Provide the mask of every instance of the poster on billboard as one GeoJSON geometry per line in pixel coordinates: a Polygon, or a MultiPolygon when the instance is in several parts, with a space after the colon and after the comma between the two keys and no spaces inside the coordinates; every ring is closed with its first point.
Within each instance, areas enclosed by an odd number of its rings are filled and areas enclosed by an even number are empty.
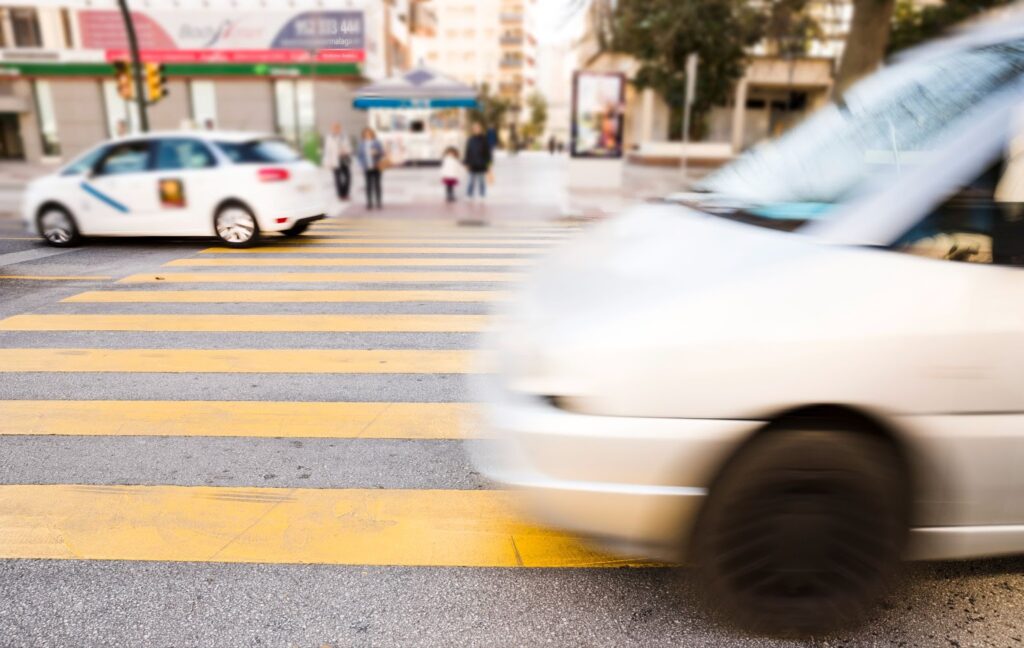
{"type": "Polygon", "coordinates": [[[623,109],[625,97],[625,76],[619,73],[578,72],[574,75],[573,88],[572,129],[571,153],[573,157],[619,159],[623,154],[623,109]]]}
{"type": "MultiPolygon", "coordinates": [[[[266,63],[291,63],[307,61],[359,62],[364,60],[367,38],[363,11],[317,11],[295,12],[263,10],[249,13],[214,11],[191,12],[149,11],[132,11],[132,17],[138,37],[141,57],[144,61],[167,63],[213,62],[266,63]]],[[[127,38],[120,12],[115,10],[91,9],[78,12],[83,49],[105,50],[107,60],[121,60],[127,57],[127,38]]]]}

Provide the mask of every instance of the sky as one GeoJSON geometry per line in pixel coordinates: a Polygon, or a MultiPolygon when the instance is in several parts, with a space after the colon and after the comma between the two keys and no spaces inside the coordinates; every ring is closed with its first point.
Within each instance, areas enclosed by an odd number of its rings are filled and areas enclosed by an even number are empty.
{"type": "Polygon", "coordinates": [[[576,4],[577,0],[537,0],[537,39],[543,43],[548,43],[564,41],[574,37],[582,27],[584,11],[580,10],[574,13],[570,13],[570,6],[576,4]]]}

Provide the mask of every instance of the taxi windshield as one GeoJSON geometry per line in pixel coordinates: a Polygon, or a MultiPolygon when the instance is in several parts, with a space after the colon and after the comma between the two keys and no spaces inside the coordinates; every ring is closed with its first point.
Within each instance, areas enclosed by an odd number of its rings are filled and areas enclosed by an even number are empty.
{"type": "Polygon", "coordinates": [[[852,87],[838,104],[830,105],[780,139],[757,148],[700,182],[696,191],[728,197],[734,203],[744,205],[744,219],[770,226],[778,222],[796,225],[829,217],[833,205],[863,192],[878,182],[891,182],[910,166],[922,163],[990,97],[1020,82],[1024,72],[1024,39],[966,49],[896,65],[852,87]]]}

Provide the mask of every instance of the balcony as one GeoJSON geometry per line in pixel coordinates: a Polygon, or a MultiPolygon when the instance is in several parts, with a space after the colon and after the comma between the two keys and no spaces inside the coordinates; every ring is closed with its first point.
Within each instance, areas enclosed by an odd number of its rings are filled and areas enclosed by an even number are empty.
{"type": "Polygon", "coordinates": [[[517,58],[508,58],[500,60],[500,67],[504,69],[520,69],[523,67],[524,63],[523,59],[517,58]]]}
{"type": "Polygon", "coordinates": [[[500,21],[503,23],[511,23],[522,24],[524,21],[524,17],[523,13],[505,12],[500,13],[500,21]]]}
{"type": "Polygon", "coordinates": [[[501,45],[506,46],[521,46],[524,44],[525,40],[522,35],[502,35],[500,39],[501,45]]]}

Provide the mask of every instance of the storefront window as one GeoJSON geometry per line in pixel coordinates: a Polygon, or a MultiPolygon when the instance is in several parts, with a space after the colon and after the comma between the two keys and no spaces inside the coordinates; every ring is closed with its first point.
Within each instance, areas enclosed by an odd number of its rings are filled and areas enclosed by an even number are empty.
{"type": "Polygon", "coordinates": [[[55,114],[50,84],[47,80],[35,80],[34,85],[34,94],[42,142],[43,154],[47,156],[60,156],[60,144],[57,129],[57,122],[55,114]]]}
{"type": "Polygon", "coordinates": [[[190,86],[191,119],[197,127],[203,129],[209,129],[216,128],[217,120],[216,99],[214,82],[206,80],[192,80],[190,86]]]}
{"type": "Polygon", "coordinates": [[[107,120],[107,131],[109,137],[116,137],[140,131],[140,121],[137,103],[127,101],[118,94],[115,81],[106,79],[103,83],[104,108],[107,120]]]}
{"type": "Polygon", "coordinates": [[[36,10],[31,8],[14,8],[9,9],[14,40],[17,47],[42,47],[42,42],[41,35],[36,10]]]}
{"type": "Polygon", "coordinates": [[[314,91],[313,83],[308,80],[275,80],[274,85],[276,125],[277,133],[301,150],[306,157],[315,159],[319,145],[315,124],[314,91]]]}

